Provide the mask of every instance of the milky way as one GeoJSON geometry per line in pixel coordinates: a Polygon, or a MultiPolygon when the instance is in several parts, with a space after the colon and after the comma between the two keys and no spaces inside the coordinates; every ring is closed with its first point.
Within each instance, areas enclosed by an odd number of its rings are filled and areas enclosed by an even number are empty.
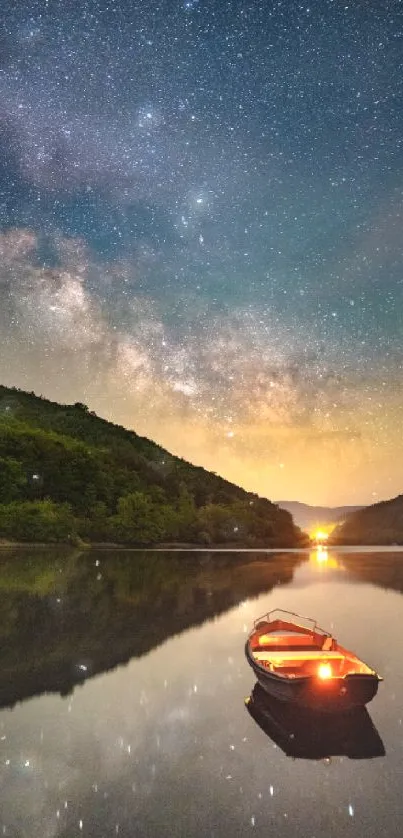
{"type": "Polygon", "coordinates": [[[400,0],[289,2],[222,0],[162,0],[158,2],[36,2],[28,4],[2,3],[0,46],[0,380],[62,402],[83,401],[99,414],[135,429],[177,453],[261,494],[316,503],[366,503],[402,492],[402,383],[403,5],[400,0]]]}

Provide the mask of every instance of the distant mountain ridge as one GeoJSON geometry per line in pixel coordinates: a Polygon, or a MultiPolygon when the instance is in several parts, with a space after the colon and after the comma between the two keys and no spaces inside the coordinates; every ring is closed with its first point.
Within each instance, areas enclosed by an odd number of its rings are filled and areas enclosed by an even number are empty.
{"type": "Polygon", "coordinates": [[[313,506],[297,501],[290,501],[280,500],[275,502],[279,507],[289,512],[292,516],[297,526],[307,531],[312,531],[318,526],[322,525],[340,523],[353,513],[366,508],[362,506],[345,506],[335,507],[313,506]]]}
{"type": "Polygon", "coordinates": [[[393,498],[361,509],[350,515],[346,521],[335,528],[331,536],[331,543],[336,545],[403,545],[403,494],[393,498]]]}

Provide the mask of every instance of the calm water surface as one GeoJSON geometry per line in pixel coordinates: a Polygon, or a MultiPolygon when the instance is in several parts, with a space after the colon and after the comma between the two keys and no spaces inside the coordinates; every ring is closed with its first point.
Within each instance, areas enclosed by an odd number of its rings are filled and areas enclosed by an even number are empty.
{"type": "Polygon", "coordinates": [[[292,836],[401,836],[403,819],[403,599],[403,553],[367,551],[316,553],[93,553],[60,555],[37,551],[0,553],[0,769],[1,799],[0,834],[38,838],[53,836],[184,836],[188,838],[255,835],[292,836]],[[245,635],[253,619],[277,606],[312,616],[385,677],[362,730],[352,730],[340,734],[328,742],[328,759],[312,759],[308,743],[289,739],[288,746],[269,728],[259,725],[244,705],[256,682],[244,656],[245,635]]]}

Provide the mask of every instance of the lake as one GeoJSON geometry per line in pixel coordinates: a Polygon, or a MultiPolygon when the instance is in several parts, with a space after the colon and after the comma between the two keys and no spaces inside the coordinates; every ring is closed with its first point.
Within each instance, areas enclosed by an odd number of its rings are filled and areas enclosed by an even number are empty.
{"type": "Polygon", "coordinates": [[[178,836],[192,838],[268,835],[313,838],[340,836],[400,836],[403,813],[402,785],[403,767],[403,551],[370,549],[300,552],[140,552],[110,551],[68,552],[26,548],[0,551],[0,772],[1,794],[0,835],[36,838],[87,836],[178,836]],[[256,682],[243,654],[246,634],[255,618],[277,607],[313,617],[385,678],[363,721],[348,731],[332,732],[322,754],[317,743],[291,736],[285,743],[277,733],[263,728],[249,712],[245,703],[256,682]]]}

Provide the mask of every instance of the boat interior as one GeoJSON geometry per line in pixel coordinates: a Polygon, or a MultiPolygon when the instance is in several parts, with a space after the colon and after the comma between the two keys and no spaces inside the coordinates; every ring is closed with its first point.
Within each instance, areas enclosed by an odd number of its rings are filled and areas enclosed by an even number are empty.
{"type": "Polygon", "coordinates": [[[291,626],[282,620],[258,624],[249,639],[250,649],[253,657],[258,664],[274,674],[287,678],[315,676],[324,681],[334,678],[342,678],[348,675],[358,674],[373,675],[374,671],[352,653],[340,646],[332,636],[320,630],[311,630],[300,627],[291,626]]]}

